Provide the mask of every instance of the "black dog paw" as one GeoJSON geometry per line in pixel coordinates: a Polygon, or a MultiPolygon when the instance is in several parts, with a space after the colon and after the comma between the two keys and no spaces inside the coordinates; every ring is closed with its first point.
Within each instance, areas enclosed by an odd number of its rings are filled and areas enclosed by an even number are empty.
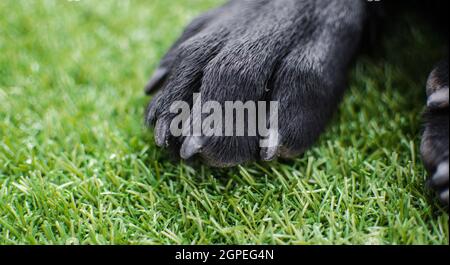
{"type": "MultiPolygon", "coordinates": [[[[302,153],[317,139],[335,109],[343,91],[349,62],[356,50],[362,30],[365,13],[364,1],[346,0],[328,0],[308,1],[288,0],[272,1],[232,0],[222,7],[211,11],[196,19],[173,46],[165,57],[146,88],[147,93],[160,89],[149,105],[147,112],[147,123],[155,128],[155,136],[158,146],[175,148],[185,160],[197,155],[212,166],[226,167],[256,160],[271,160],[277,157],[291,157],[302,153]],[[185,102],[191,109],[194,104],[193,93],[200,93],[202,103],[213,101],[223,107],[226,102],[279,102],[277,137],[271,138],[273,131],[267,135],[223,136],[174,136],[169,128],[177,115],[170,110],[178,102],[185,102]],[[267,137],[274,142],[267,147],[261,146],[260,139],[267,137]]],[[[246,115],[244,124],[248,124],[253,117],[246,115]]],[[[194,117],[189,117],[191,124],[194,117]]]]}
{"type": "Polygon", "coordinates": [[[422,140],[421,152],[425,165],[431,176],[429,183],[431,188],[437,192],[442,203],[449,206],[449,96],[448,77],[449,73],[448,62],[446,61],[439,64],[430,75],[427,85],[427,96],[428,94],[427,109],[425,115],[425,129],[422,140]]]}

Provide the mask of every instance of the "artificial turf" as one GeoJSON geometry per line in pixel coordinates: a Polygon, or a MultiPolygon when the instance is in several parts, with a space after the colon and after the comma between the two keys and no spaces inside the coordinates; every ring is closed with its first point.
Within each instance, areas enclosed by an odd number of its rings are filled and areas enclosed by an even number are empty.
{"type": "Polygon", "coordinates": [[[425,189],[426,173],[420,159],[419,149],[422,112],[425,100],[424,84],[429,71],[442,54],[445,46],[432,27],[415,17],[399,18],[398,26],[392,26],[372,52],[359,58],[353,66],[345,99],[328,130],[310,151],[294,160],[251,164],[230,169],[214,169],[197,163],[190,165],[171,159],[171,154],[155,146],[151,130],[145,129],[143,115],[148,100],[142,88],[161,57],[189,21],[198,14],[220,2],[216,0],[88,1],[0,0],[0,244],[221,244],[448,244],[448,214],[425,189]]]}

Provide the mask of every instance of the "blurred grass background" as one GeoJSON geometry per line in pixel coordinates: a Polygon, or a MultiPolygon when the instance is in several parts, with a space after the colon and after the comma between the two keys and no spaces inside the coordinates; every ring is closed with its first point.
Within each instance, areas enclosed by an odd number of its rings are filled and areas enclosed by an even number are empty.
{"type": "Polygon", "coordinates": [[[420,115],[425,101],[423,85],[431,68],[446,48],[430,26],[416,18],[406,18],[389,30],[372,55],[362,56],[353,67],[350,85],[346,98],[328,131],[311,151],[291,162],[258,163],[232,169],[213,169],[200,165],[191,166],[171,161],[168,153],[155,147],[151,132],[143,126],[143,111],[148,100],[143,93],[143,87],[161,57],[189,21],[203,11],[222,2],[215,0],[120,0],[104,1],[0,0],[0,244],[200,244],[219,243],[258,244],[448,244],[448,214],[424,190],[426,175],[419,156],[420,115]]]}

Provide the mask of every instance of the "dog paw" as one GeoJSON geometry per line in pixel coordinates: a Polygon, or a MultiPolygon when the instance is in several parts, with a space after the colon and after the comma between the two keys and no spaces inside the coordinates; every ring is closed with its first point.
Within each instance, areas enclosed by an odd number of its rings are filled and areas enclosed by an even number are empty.
{"type": "Polygon", "coordinates": [[[425,129],[422,140],[421,151],[424,162],[427,169],[431,176],[429,181],[429,185],[438,195],[442,203],[449,206],[449,109],[448,62],[446,61],[439,64],[430,75],[427,85],[427,109],[425,115],[425,129]]]}
{"type": "Polygon", "coordinates": [[[359,1],[345,0],[340,1],[322,0],[317,2],[292,0],[270,1],[235,0],[198,18],[190,25],[164,58],[146,88],[147,93],[159,90],[147,108],[147,123],[155,128],[155,139],[158,146],[175,149],[184,160],[196,156],[200,157],[210,166],[227,167],[255,160],[272,160],[278,157],[291,157],[302,153],[317,139],[336,107],[344,88],[348,64],[356,49],[364,18],[364,4],[359,1]],[[185,132],[187,123],[190,127],[202,123],[205,113],[200,114],[201,118],[193,115],[196,104],[195,94],[200,95],[200,107],[212,102],[224,121],[229,119],[225,116],[228,102],[240,102],[249,107],[253,103],[257,112],[265,112],[266,118],[261,120],[258,114],[249,114],[248,110],[242,117],[232,116],[231,124],[225,123],[217,130],[218,134],[206,135],[203,130],[200,134],[173,135],[174,121],[185,122],[179,129],[185,132]],[[256,125],[263,123],[271,124],[276,115],[276,129],[269,129],[252,135],[249,124],[256,125]],[[260,102],[277,103],[276,114],[269,108],[261,109],[260,102]],[[172,111],[182,105],[192,112],[181,118],[178,112],[172,111]],[[225,134],[231,126],[232,135],[225,134]],[[260,144],[264,139],[269,144],[260,144]]]}

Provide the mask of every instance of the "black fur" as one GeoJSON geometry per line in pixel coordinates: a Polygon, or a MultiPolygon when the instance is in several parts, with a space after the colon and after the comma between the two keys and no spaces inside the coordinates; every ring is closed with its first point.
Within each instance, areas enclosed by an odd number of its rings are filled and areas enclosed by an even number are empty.
{"type": "Polygon", "coordinates": [[[421,153],[426,167],[432,176],[430,180],[430,185],[439,195],[441,201],[448,204],[449,198],[449,68],[447,60],[438,64],[430,75],[427,85],[427,93],[428,97],[427,108],[424,116],[425,124],[425,130],[422,138],[421,153]]]}
{"type": "MultiPolygon", "coordinates": [[[[284,157],[289,157],[300,154],[312,144],[323,130],[342,94],[348,65],[357,48],[359,37],[362,33],[365,16],[364,2],[349,0],[334,1],[326,0],[311,1],[291,0],[237,0],[230,2],[225,6],[213,11],[215,17],[203,16],[190,25],[181,40],[168,53],[161,64],[161,68],[168,69],[168,76],[161,90],[155,98],[149,108],[148,122],[156,125],[156,137],[159,145],[180,145],[179,141],[185,139],[172,139],[167,130],[173,117],[169,112],[169,106],[176,100],[190,101],[194,92],[201,92],[203,100],[228,101],[243,101],[280,100],[280,125],[281,143],[277,154],[284,157]]],[[[212,137],[204,144],[200,154],[209,164],[216,166],[231,166],[258,159],[267,154],[267,150],[259,150],[258,137],[212,137]]],[[[149,83],[162,83],[153,81],[149,83]]]]}
{"type": "MultiPolygon", "coordinates": [[[[345,88],[346,75],[352,58],[356,53],[370,14],[367,1],[363,0],[231,0],[223,6],[208,12],[193,21],[163,59],[158,69],[146,88],[147,94],[159,89],[148,108],[147,115],[148,124],[155,127],[155,136],[157,145],[181,150],[182,157],[187,158],[196,153],[210,165],[220,167],[233,166],[255,160],[271,160],[277,157],[292,157],[302,153],[313,144],[323,130],[338,105],[345,88]],[[279,123],[281,137],[277,148],[259,150],[258,137],[216,137],[197,139],[173,138],[168,131],[174,115],[169,112],[170,104],[180,100],[192,103],[192,94],[201,91],[203,101],[253,101],[272,100],[280,102],[279,123]]],[[[437,172],[439,165],[448,160],[448,99],[446,109],[430,105],[423,147],[424,159],[431,173],[437,172]],[[440,145],[439,150],[434,150],[434,145],[440,145]],[[438,151],[439,155],[428,155],[438,151]]],[[[433,74],[442,79],[442,71],[446,73],[448,91],[448,63],[446,70],[441,66],[433,74]]],[[[447,204],[448,200],[448,173],[447,169],[447,184],[438,186],[440,191],[447,189],[447,204]]],[[[375,13],[379,13],[379,9],[374,7],[375,13]]]]}

